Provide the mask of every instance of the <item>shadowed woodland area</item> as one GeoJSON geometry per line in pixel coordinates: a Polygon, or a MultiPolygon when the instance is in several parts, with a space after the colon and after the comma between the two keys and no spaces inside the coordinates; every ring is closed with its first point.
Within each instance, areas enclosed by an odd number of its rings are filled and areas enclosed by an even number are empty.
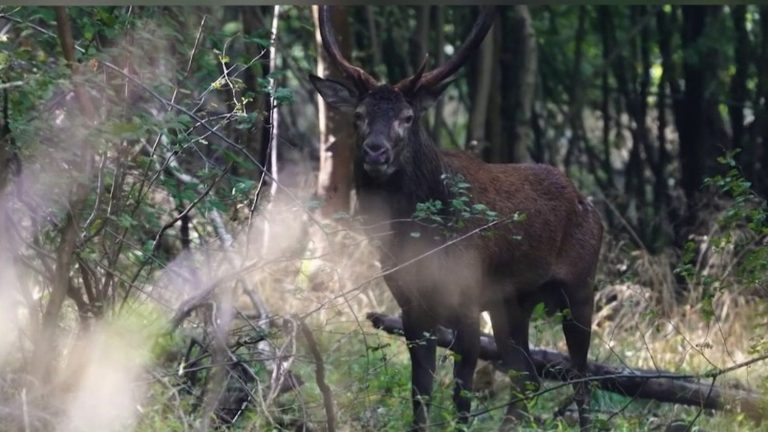
{"type": "MultiPolygon", "coordinates": [[[[353,163],[357,151],[353,115],[324,105],[308,75],[344,79],[322,48],[317,6],[208,6],[0,7],[0,431],[405,430],[411,422],[410,364],[396,305],[382,278],[387,272],[376,251],[390,230],[364,236],[369,228],[356,212],[353,163]]],[[[599,6],[500,6],[491,31],[421,121],[440,148],[465,151],[489,163],[544,163],[561,169],[599,212],[605,229],[597,272],[589,367],[594,427],[601,430],[761,430],[768,379],[766,327],[768,265],[768,6],[599,6]]],[[[395,83],[416,73],[425,59],[429,70],[450,60],[465,40],[479,14],[479,7],[429,6],[355,6],[334,8],[330,19],[344,57],[382,82],[395,83]]],[[[455,424],[452,398],[454,333],[444,328],[434,336],[439,349],[430,419],[433,429],[496,430],[511,396],[485,316],[469,426],[455,424]]],[[[561,328],[562,314],[550,317],[536,306],[530,331],[533,362],[544,381],[539,391],[517,396],[532,414],[523,427],[532,430],[578,430],[561,328]]],[[[447,207],[465,219],[496,222],[498,216],[525,224],[525,215],[499,214],[487,203],[472,203],[472,184],[445,182],[454,200],[420,203],[409,221],[429,221],[447,207]]]]}

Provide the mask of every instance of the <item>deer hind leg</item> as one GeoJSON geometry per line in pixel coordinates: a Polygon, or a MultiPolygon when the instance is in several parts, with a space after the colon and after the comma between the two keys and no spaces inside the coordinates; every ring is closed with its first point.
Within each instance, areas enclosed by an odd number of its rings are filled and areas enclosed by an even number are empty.
{"type": "MultiPolygon", "coordinates": [[[[491,319],[496,343],[500,354],[503,368],[509,374],[512,381],[512,400],[520,399],[526,392],[539,390],[540,382],[535,367],[530,356],[528,332],[530,313],[520,306],[516,300],[505,300],[502,304],[498,305],[490,310],[491,319]]],[[[525,400],[520,400],[508,405],[501,429],[505,430],[514,426],[529,416],[525,400]]]]}
{"type": "Polygon", "coordinates": [[[403,309],[403,328],[411,361],[412,402],[413,406],[413,422],[412,431],[426,431],[428,427],[430,401],[436,364],[436,340],[433,334],[434,326],[425,322],[415,313],[403,309]]]}
{"type": "Polygon", "coordinates": [[[453,398],[457,411],[459,424],[464,424],[468,423],[470,419],[471,401],[473,386],[474,373],[479,355],[480,345],[479,313],[475,313],[460,320],[455,327],[456,331],[454,350],[458,356],[454,362],[454,378],[455,382],[453,398]]]}
{"type": "MultiPolygon", "coordinates": [[[[562,325],[573,369],[575,373],[569,378],[574,379],[586,378],[587,371],[588,354],[591,336],[591,324],[593,309],[593,297],[591,288],[588,282],[568,287],[577,289],[570,289],[570,296],[565,289],[567,303],[562,309],[564,316],[562,325]]],[[[588,382],[575,382],[574,387],[574,397],[578,409],[580,429],[584,431],[592,428],[589,406],[591,398],[591,387],[588,382]]]]}

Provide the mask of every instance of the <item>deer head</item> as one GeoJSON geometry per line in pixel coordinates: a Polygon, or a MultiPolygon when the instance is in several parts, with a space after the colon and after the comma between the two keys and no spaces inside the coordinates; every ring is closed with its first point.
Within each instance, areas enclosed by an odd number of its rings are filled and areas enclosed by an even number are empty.
{"type": "Polygon", "coordinates": [[[329,58],[343,74],[349,83],[345,83],[310,75],[311,82],[328,105],[337,109],[354,114],[354,124],[358,140],[358,158],[365,172],[375,180],[385,180],[402,167],[401,157],[407,147],[420,137],[420,117],[437,99],[450,83],[449,78],[461,67],[480,44],[492,25],[495,15],[495,7],[482,7],[481,12],[467,39],[448,62],[431,71],[426,72],[427,60],[423,62],[416,73],[394,85],[382,84],[365,71],[349,63],[342,55],[330,24],[330,6],[321,6],[319,20],[322,41],[329,58]]]}

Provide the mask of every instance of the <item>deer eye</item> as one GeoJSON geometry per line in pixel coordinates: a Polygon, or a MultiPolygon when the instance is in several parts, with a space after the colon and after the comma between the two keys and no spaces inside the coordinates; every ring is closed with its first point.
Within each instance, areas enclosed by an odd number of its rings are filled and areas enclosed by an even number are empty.
{"type": "Polygon", "coordinates": [[[402,121],[405,123],[403,124],[410,125],[412,122],[414,117],[413,114],[408,114],[402,118],[402,121]]]}
{"type": "Polygon", "coordinates": [[[364,115],[360,112],[355,112],[354,115],[354,121],[357,122],[362,122],[364,119],[364,115]]]}

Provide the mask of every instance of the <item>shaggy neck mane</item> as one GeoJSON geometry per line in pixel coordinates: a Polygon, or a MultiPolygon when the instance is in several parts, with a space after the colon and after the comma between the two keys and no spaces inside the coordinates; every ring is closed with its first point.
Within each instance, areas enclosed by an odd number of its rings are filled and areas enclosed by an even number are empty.
{"type": "Polygon", "coordinates": [[[355,175],[357,192],[359,196],[371,195],[384,196],[397,218],[411,218],[417,203],[433,200],[440,200],[445,204],[449,198],[449,194],[441,177],[447,169],[438,149],[431,139],[423,126],[419,123],[418,127],[412,128],[408,138],[403,144],[403,148],[398,163],[400,168],[384,181],[377,181],[370,177],[363,167],[362,160],[358,157],[355,162],[355,175]]]}

